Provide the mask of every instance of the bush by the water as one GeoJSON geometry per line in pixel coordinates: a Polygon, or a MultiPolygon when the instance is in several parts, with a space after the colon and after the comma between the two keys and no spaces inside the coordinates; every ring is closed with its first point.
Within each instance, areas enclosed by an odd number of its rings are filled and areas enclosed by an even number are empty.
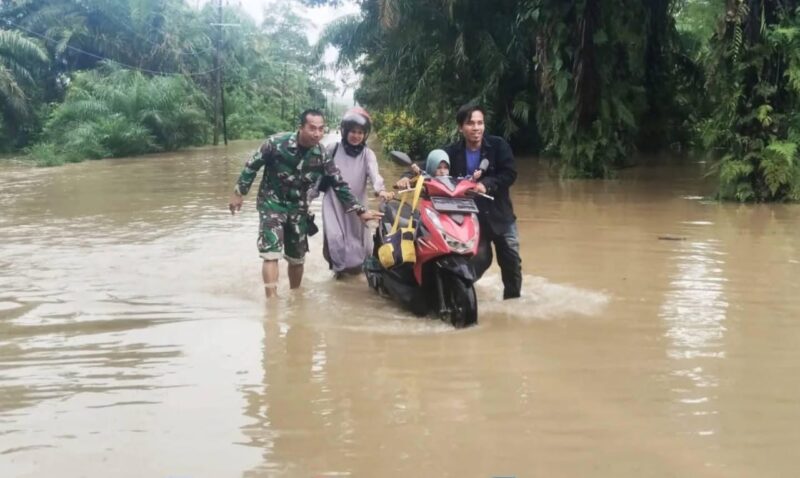
{"type": "Polygon", "coordinates": [[[257,96],[243,88],[236,88],[229,92],[226,92],[227,132],[229,139],[262,139],[279,132],[292,130],[294,126],[291,121],[281,119],[279,114],[280,110],[274,105],[267,105],[266,98],[257,96]]]}
{"type": "Polygon", "coordinates": [[[778,5],[770,6],[771,12],[762,10],[764,6],[752,12],[746,5],[731,13],[724,26],[726,30],[710,44],[715,48],[715,62],[710,66],[709,89],[727,100],[718,102],[711,115],[700,123],[699,131],[704,148],[715,161],[710,171],[720,177],[719,198],[741,201],[800,201],[800,55],[800,9],[782,9],[778,5]]]}
{"type": "Polygon", "coordinates": [[[404,111],[395,112],[386,110],[375,115],[375,125],[385,151],[388,152],[394,150],[406,152],[414,160],[424,159],[430,150],[441,147],[451,141],[456,133],[455,129],[451,130],[430,120],[426,121],[404,111]]]}
{"type": "Polygon", "coordinates": [[[42,141],[30,148],[29,152],[37,164],[49,166],[69,162],[175,150],[181,147],[204,144],[210,125],[203,108],[208,99],[187,79],[179,76],[159,77],[147,77],[136,71],[104,68],[75,74],[64,102],[55,109],[45,125],[42,141]]]}

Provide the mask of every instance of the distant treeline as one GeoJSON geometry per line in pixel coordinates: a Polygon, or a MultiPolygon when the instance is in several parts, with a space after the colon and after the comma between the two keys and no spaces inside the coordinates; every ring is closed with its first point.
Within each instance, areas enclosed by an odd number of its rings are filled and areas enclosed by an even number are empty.
{"type": "MultiPolygon", "coordinates": [[[[0,151],[27,151],[42,166],[93,158],[113,157],[169,150],[213,141],[218,70],[220,71],[228,139],[257,138],[293,127],[297,110],[310,106],[323,108],[335,85],[323,76],[319,56],[308,42],[306,21],[293,13],[288,1],[270,11],[260,26],[240,9],[226,6],[221,12],[212,1],[198,11],[182,0],[4,0],[0,4],[0,151]]],[[[218,129],[221,136],[222,114],[218,114],[218,129]]]]}
{"type": "MultiPolygon", "coordinates": [[[[325,96],[336,88],[322,76],[320,53],[328,44],[340,48],[339,64],[355,67],[361,79],[355,99],[373,111],[385,146],[420,151],[454,137],[453,111],[468,100],[481,103],[489,111],[490,131],[508,137],[518,150],[530,150],[552,158],[554,170],[567,177],[609,177],[647,152],[708,154],[709,173],[718,176],[720,198],[744,201],[800,201],[800,0],[409,0],[359,0],[360,13],[330,23],[317,46],[308,45],[306,21],[294,14],[297,0],[279,0],[259,26],[238,8],[225,7],[221,15],[212,1],[199,11],[178,0],[0,0],[0,143],[5,151],[26,148],[41,164],[167,150],[211,141],[215,125],[216,71],[223,71],[225,114],[229,138],[254,138],[291,127],[295,112],[307,106],[326,107],[325,96]]],[[[341,0],[300,0],[309,5],[339,4],[341,0]]]]}
{"type": "MultiPolygon", "coordinates": [[[[341,63],[354,65],[363,77],[355,98],[370,108],[393,112],[392,124],[419,124],[431,136],[443,126],[452,134],[454,108],[468,101],[479,102],[490,110],[491,130],[510,138],[515,146],[551,156],[556,170],[566,177],[606,177],[644,156],[635,152],[686,152],[711,156],[709,173],[720,177],[720,197],[742,201],[800,201],[800,0],[362,0],[360,14],[330,25],[322,41],[341,48],[341,63]]],[[[305,0],[309,4],[336,3],[325,0],[305,0]]],[[[420,135],[392,132],[403,139],[420,135]]]]}

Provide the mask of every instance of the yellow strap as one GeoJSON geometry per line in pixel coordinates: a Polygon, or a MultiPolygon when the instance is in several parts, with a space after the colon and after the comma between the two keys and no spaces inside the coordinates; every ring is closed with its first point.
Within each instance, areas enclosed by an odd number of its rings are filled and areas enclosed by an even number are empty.
{"type": "Polygon", "coordinates": [[[416,209],[421,195],[422,187],[424,183],[424,179],[421,175],[417,177],[417,183],[415,189],[411,211],[413,215],[413,213],[416,209]]]}
{"type": "MultiPolygon", "coordinates": [[[[418,204],[421,194],[424,178],[421,176],[417,176],[416,179],[417,180],[414,188],[414,193],[411,205],[411,215],[409,219],[409,225],[404,229],[413,230],[413,214],[418,204]]],[[[392,227],[390,233],[391,234],[395,233],[398,229],[403,206],[409,193],[403,193],[401,198],[397,213],[392,227]]]]}

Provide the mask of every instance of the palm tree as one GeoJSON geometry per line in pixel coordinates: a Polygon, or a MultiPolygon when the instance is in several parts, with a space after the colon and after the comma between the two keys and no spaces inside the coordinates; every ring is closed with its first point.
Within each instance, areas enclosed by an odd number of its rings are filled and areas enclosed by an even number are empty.
{"type": "Polygon", "coordinates": [[[32,86],[34,82],[32,70],[47,64],[48,59],[45,49],[32,40],[15,31],[0,29],[0,105],[5,116],[12,120],[26,117],[30,111],[29,104],[29,94],[26,94],[25,86],[32,86]]]}
{"type": "Polygon", "coordinates": [[[495,131],[509,136],[529,121],[527,104],[528,96],[533,93],[532,82],[531,44],[517,30],[518,1],[499,0],[486,5],[468,0],[450,0],[443,2],[432,0],[364,0],[361,13],[332,22],[321,35],[318,50],[330,45],[340,48],[338,66],[352,66],[365,78],[356,94],[358,101],[376,109],[407,109],[419,117],[434,118],[437,122],[451,124],[452,108],[468,101],[477,101],[493,113],[495,131]]]}

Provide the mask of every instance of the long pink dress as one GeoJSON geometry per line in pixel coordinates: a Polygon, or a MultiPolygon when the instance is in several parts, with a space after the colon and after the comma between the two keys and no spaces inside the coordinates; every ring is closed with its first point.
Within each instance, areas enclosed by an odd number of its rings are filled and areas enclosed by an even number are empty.
{"type": "MultiPolygon", "coordinates": [[[[372,254],[373,243],[369,230],[354,213],[347,213],[335,194],[325,193],[322,207],[323,229],[327,246],[327,259],[335,272],[361,267],[364,260],[372,254]]],[[[347,182],[353,195],[362,204],[367,205],[367,180],[371,183],[376,193],[385,190],[384,180],[379,173],[376,156],[372,150],[365,147],[357,157],[348,156],[342,144],[328,146],[329,155],[335,152],[334,161],[340,170],[342,178],[347,182]]]]}

